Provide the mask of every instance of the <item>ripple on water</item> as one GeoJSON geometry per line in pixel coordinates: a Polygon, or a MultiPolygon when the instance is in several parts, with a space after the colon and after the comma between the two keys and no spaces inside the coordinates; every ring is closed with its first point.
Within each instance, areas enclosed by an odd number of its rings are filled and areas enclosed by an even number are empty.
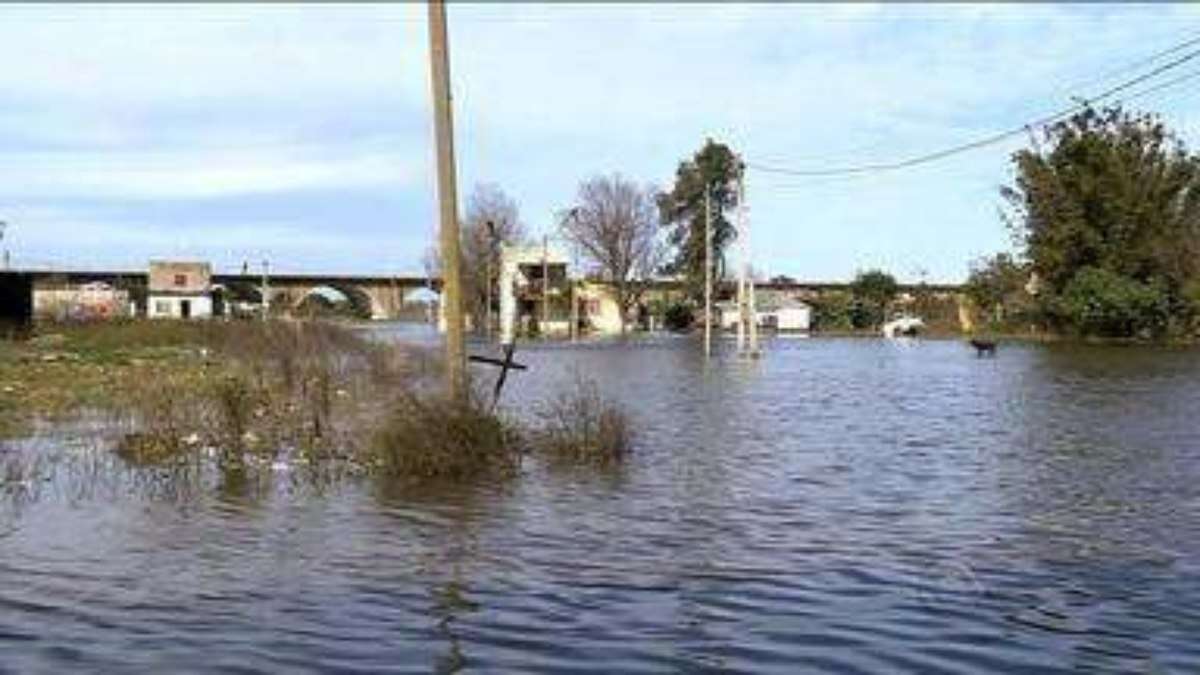
{"type": "MultiPolygon", "coordinates": [[[[85,476],[61,461],[37,492],[0,489],[0,671],[220,672],[753,672],[757,673],[1200,672],[1200,520],[1197,516],[1200,430],[1191,422],[1200,399],[1200,361],[1189,351],[1008,346],[993,360],[978,360],[956,343],[928,341],[904,349],[875,340],[779,341],[756,363],[720,355],[706,369],[688,340],[660,340],[627,350],[605,342],[522,347],[533,374],[514,377],[506,396],[515,409],[545,396],[578,367],[632,406],[638,432],[633,460],[612,475],[561,474],[533,464],[511,488],[389,493],[354,484],[318,496],[301,490],[145,492],[118,481],[87,497],[85,476]]],[[[25,466],[42,452],[74,458],[52,442],[19,446],[25,466]]]]}

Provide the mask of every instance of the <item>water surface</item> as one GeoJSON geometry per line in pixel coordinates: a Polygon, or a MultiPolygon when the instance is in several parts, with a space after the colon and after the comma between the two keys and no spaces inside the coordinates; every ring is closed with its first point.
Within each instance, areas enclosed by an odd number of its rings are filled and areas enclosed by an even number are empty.
{"type": "MultiPolygon", "coordinates": [[[[128,482],[70,477],[0,489],[0,672],[865,672],[1200,672],[1200,353],[1156,348],[1003,345],[996,359],[979,359],[960,342],[809,339],[776,340],[757,362],[722,353],[706,366],[693,340],[658,337],[629,345],[607,342],[522,346],[518,357],[532,368],[511,378],[505,403],[526,410],[582,371],[631,408],[637,433],[635,454],[625,467],[608,472],[552,471],[531,462],[521,479],[504,486],[417,491],[349,483],[318,490],[290,485],[285,474],[267,494],[231,485],[189,494],[124,489],[128,482]]],[[[0,445],[7,457],[84,457],[89,448],[64,441],[0,445]]]]}

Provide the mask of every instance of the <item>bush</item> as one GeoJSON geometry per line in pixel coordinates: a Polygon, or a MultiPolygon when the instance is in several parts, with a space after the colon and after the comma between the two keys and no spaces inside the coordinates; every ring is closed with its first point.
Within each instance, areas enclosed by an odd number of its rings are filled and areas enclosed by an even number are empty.
{"type": "Polygon", "coordinates": [[[367,464],[383,476],[458,481],[482,477],[501,477],[515,475],[520,465],[519,435],[514,427],[491,411],[474,395],[463,401],[450,400],[443,395],[425,394],[409,390],[400,396],[392,413],[368,451],[367,464]]]}
{"type": "Polygon", "coordinates": [[[1056,303],[1057,314],[1082,334],[1111,337],[1127,337],[1146,334],[1159,334],[1165,330],[1170,312],[1169,296],[1161,285],[1142,283],[1107,270],[1086,266],[1071,279],[1056,303]]]}
{"type": "Polygon", "coordinates": [[[544,404],[539,411],[540,426],[535,436],[537,450],[553,462],[571,464],[599,465],[603,466],[619,463],[628,455],[630,447],[630,432],[626,413],[618,405],[602,396],[596,384],[577,375],[572,390],[544,404]]]}
{"type": "Polygon", "coordinates": [[[691,328],[694,322],[694,315],[692,307],[687,304],[677,302],[667,307],[664,316],[664,322],[667,329],[674,331],[685,331],[691,328]]]}

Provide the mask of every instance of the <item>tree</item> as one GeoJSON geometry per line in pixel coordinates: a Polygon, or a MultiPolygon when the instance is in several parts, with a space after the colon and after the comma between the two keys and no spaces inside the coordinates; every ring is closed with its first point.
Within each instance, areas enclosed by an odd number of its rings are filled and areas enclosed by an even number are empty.
{"type": "Polygon", "coordinates": [[[620,315],[622,334],[631,311],[636,306],[661,261],[663,248],[660,243],[656,204],[656,192],[652,187],[641,188],[617,174],[609,176],[597,176],[580,183],[576,203],[560,221],[563,235],[578,246],[586,257],[598,267],[604,280],[612,283],[620,315]]]}
{"type": "MultiPolygon", "coordinates": [[[[1020,150],[1012,156],[1016,171],[1014,183],[1001,189],[1010,210],[1004,215],[1018,244],[1022,246],[1041,284],[1039,295],[1050,318],[1060,324],[1090,332],[1127,335],[1138,326],[1155,323],[1151,315],[1144,321],[1080,321],[1083,315],[1067,308],[1078,307],[1079,293],[1116,289],[1119,297],[1136,288],[1128,283],[1161,289],[1171,316],[1187,321],[1196,316],[1198,308],[1191,296],[1200,275],[1200,158],[1189,154],[1181,141],[1152,114],[1130,114],[1117,107],[1097,111],[1090,107],[1048,128],[1032,148],[1020,150]],[[1064,296],[1073,284],[1072,298],[1063,303],[1064,296]]],[[[1157,305],[1138,301],[1129,306],[1148,311],[1157,305]]]]}
{"type": "Polygon", "coordinates": [[[1117,336],[1127,336],[1160,332],[1165,328],[1170,312],[1168,297],[1161,283],[1142,283],[1112,271],[1093,267],[1085,267],[1074,276],[1057,300],[1059,314],[1069,319],[1072,325],[1085,334],[1117,336]]]}
{"type": "Polygon", "coordinates": [[[887,307],[898,293],[898,284],[892,275],[878,269],[859,271],[851,285],[850,289],[856,305],[852,310],[852,320],[856,328],[874,327],[883,323],[887,307]]]}
{"type": "Polygon", "coordinates": [[[476,327],[485,327],[490,313],[489,303],[497,302],[496,283],[499,276],[499,246],[519,244],[525,239],[525,230],[516,203],[498,185],[490,184],[476,184],[468,199],[462,231],[463,287],[468,309],[471,313],[476,327]]]}
{"type": "Polygon", "coordinates": [[[705,191],[710,193],[712,219],[713,279],[715,284],[722,279],[726,269],[724,254],[726,246],[736,238],[736,229],[726,216],[726,212],[738,205],[737,182],[742,169],[740,160],[727,145],[708,139],[703,147],[690,159],[679,164],[672,190],[659,196],[658,203],[661,220],[669,231],[668,242],[675,253],[663,270],[669,274],[680,274],[686,277],[691,295],[695,298],[702,296],[705,273],[705,191]]]}
{"type": "MultiPolygon", "coordinates": [[[[486,326],[489,300],[493,304],[499,300],[494,288],[499,275],[499,246],[520,244],[525,238],[525,228],[520,218],[518,206],[498,185],[491,183],[475,184],[467,200],[466,210],[460,227],[462,291],[466,311],[470,314],[474,326],[478,329],[486,326]]],[[[440,275],[440,256],[436,246],[431,246],[423,256],[422,262],[427,274],[431,277],[440,275]]]]}
{"type": "Polygon", "coordinates": [[[1029,267],[1017,262],[1011,254],[1000,253],[993,256],[982,258],[973,263],[964,289],[966,294],[983,313],[993,321],[1002,321],[1010,307],[1021,303],[1022,298],[1026,295],[1025,287],[1029,280],[1029,267]]]}

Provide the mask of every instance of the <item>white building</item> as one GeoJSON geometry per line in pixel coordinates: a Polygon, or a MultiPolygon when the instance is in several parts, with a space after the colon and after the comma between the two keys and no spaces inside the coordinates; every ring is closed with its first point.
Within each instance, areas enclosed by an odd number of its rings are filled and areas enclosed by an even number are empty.
{"type": "Polygon", "coordinates": [[[213,313],[211,274],[210,263],[151,261],[147,297],[147,317],[152,318],[174,318],[185,319],[210,317],[213,313]]]}
{"type": "MultiPolygon", "coordinates": [[[[810,305],[798,299],[762,294],[756,308],[756,322],[760,328],[785,332],[801,332],[810,330],[812,309],[810,305]]],[[[715,304],[719,315],[719,324],[722,328],[731,330],[736,328],[738,319],[738,308],[734,301],[726,301],[715,304]]]]}

